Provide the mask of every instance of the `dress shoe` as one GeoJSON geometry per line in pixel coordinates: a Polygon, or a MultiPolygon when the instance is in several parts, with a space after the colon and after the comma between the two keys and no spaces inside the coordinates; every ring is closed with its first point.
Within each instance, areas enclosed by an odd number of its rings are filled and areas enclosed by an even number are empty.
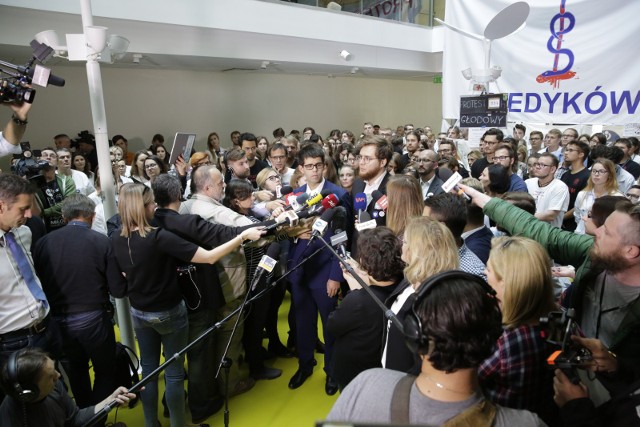
{"type": "Polygon", "coordinates": [[[229,397],[233,397],[246,392],[255,386],[256,381],[252,377],[248,377],[248,378],[238,381],[233,389],[229,394],[229,397]]]}
{"type": "Polygon", "coordinates": [[[310,377],[312,373],[312,371],[305,371],[301,369],[298,369],[291,379],[288,385],[289,389],[296,389],[300,387],[306,380],[306,379],[310,377]]]}
{"type": "Polygon", "coordinates": [[[269,380],[274,379],[280,377],[282,373],[282,369],[264,367],[259,371],[250,375],[250,376],[256,380],[269,380]]]}
{"type": "Polygon", "coordinates": [[[327,395],[332,396],[336,394],[339,389],[339,387],[337,383],[332,377],[328,376],[327,375],[325,386],[325,391],[327,395]]]}
{"type": "Polygon", "coordinates": [[[270,344],[268,347],[268,352],[273,354],[281,358],[290,358],[294,357],[294,353],[290,351],[287,347],[286,347],[281,343],[279,342],[273,345],[270,344]]]}

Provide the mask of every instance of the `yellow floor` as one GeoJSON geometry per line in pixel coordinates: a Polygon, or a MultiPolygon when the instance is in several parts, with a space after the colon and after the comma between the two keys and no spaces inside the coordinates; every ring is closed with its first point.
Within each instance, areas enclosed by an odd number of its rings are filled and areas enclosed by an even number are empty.
{"type": "MultiPolygon", "coordinates": [[[[323,354],[315,354],[319,365],[314,369],[314,373],[298,390],[289,390],[288,381],[297,369],[297,359],[275,359],[266,362],[266,366],[272,366],[283,370],[282,376],[274,380],[262,380],[257,382],[255,387],[247,393],[231,398],[229,402],[229,425],[235,427],[249,427],[264,426],[287,427],[313,426],[316,421],[324,418],[338,396],[327,396],[324,391],[325,377],[323,369],[323,354]]],[[[118,409],[117,420],[125,423],[130,427],[144,426],[142,407],[139,402],[134,409],[118,409]]],[[[278,326],[281,339],[286,342],[288,328],[287,317],[290,302],[288,293],[280,310],[278,326]]],[[[206,421],[211,427],[224,425],[224,408],[206,421]]],[[[169,418],[164,418],[160,412],[158,417],[163,427],[170,426],[169,418]]],[[[109,415],[109,422],[116,422],[116,410],[109,415]]],[[[162,394],[164,387],[164,380],[159,380],[159,387],[162,394]]],[[[243,368],[246,375],[246,364],[243,368]]],[[[158,409],[162,411],[162,404],[158,409]]]]}

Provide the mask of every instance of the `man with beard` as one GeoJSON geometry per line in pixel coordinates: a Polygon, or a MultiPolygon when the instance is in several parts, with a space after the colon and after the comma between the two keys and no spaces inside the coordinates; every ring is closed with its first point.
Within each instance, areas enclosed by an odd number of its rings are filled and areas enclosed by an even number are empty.
{"type": "Polygon", "coordinates": [[[437,175],[438,162],[439,158],[436,152],[432,150],[427,149],[418,152],[416,158],[417,171],[419,176],[419,181],[422,189],[423,199],[443,193],[442,185],[445,183],[437,175]]]}
{"type": "Polygon", "coordinates": [[[250,168],[246,153],[240,147],[234,147],[225,154],[224,158],[226,165],[225,183],[228,183],[232,179],[248,180],[250,173],[250,168]]]}
{"type": "Polygon", "coordinates": [[[576,319],[586,338],[572,337],[574,342],[592,352],[593,361],[586,366],[593,374],[588,376],[580,369],[580,379],[584,384],[573,385],[563,372],[557,370],[554,382],[555,402],[560,406],[563,417],[577,424],[576,416],[588,425],[594,421],[603,422],[597,417],[605,417],[604,411],[595,412],[594,407],[618,395],[631,393],[628,388],[638,388],[636,383],[640,377],[640,265],[640,208],[627,201],[618,202],[616,209],[596,231],[595,238],[562,230],[542,221],[504,201],[489,197],[469,187],[461,186],[477,206],[482,207],[485,214],[512,235],[520,235],[535,239],[546,248],[551,258],[563,265],[577,265],[575,279],[564,299],[564,305],[575,309],[576,319]]]}
{"type": "MultiPolygon", "coordinates": [[[[371,194],[378,189],[381,193],[386,194],[386,185],[390,176],[387,172],[387,165],[391,159],[393,153],[393,149],[386,139],[380,136],[372,135],[362,138],[356,149],[356,161],[358,165],[358,177],[354,182],[352,189],[352,194],[364,193],[367,194],[367,211],[372,216],[375,205],[372,201],[371,194]]],[[[378,225],[384,225],[383,216],[378,223],[378,225]]]]}

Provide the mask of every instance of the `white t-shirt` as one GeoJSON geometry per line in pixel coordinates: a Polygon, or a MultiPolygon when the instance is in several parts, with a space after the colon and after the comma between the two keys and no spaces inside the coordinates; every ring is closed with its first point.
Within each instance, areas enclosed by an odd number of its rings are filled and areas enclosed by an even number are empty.
{"type": "Polygon", "coordinates": [[[18,145],[14,145],[12,144],[3,137],[2,132],[0,132],[0,157],[3,157],[12,154],[21,154],[22,150],[20,146],[18,145]]]}
{"type": "Polygon", "coordinates": [[[569,201],[569,191],[567,185],[562,181],[555,179],[550,183],[544,187],[539,187],[538,182],[538,178],[531,178],[525,181],[529,193],[534,199],[536,203],[536,214],[551,210],[558,211],[558,213],[553,221],[549,223],[557,227],[561,227],[564,215],[568,209],[569,201]]]}

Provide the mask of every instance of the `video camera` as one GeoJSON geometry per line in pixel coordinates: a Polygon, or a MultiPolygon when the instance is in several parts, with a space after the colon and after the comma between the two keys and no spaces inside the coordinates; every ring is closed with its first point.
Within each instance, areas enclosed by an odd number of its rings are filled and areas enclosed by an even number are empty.
{"type": "Polygon", "coordinates": [[[549,313],[548,316],[540,318],[540,325],[542,329],[542,335],[546,342],[559,349],[553,352],[547,360],[547,364],[551,367],[560,369],[565,373],[572,383],[576,384],[580,381],[576,369],[581,368],[586,368],[593,359],[590,351],[574,342],[571,338],[572,335],[583,336],[582,332],[575,320],[575,309],[571,308],[566,311],[554,311],[549,313]]]}
{"type": "Polygon", "coordinates": [[[65,80],[50,74],[50,70],[39,65],[34,65],[35,61],[45,63],[54,53],[53,49],[45,44],[32,40],[30,44],[33,50],[32,58],[23,66],[15,65],[4,61],[0,61],[0,102],[32,103],[35,97],[36,90],[26,85],[34,84],[45,87],[49,84],[57,86],[64,86],[65,80]]]}

